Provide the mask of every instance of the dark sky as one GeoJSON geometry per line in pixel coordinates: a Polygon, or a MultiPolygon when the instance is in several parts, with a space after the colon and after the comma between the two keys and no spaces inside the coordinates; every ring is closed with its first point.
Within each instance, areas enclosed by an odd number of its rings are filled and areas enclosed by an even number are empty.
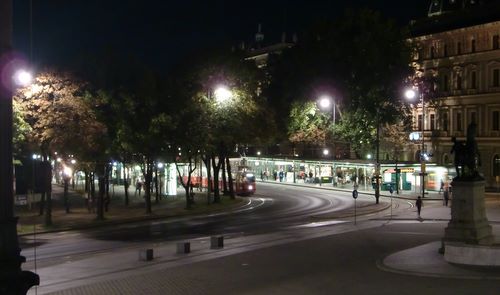
{"type": "MultiPolygon", "coordinates": [[[[261,22],[266,44],[279,41],[282,32],[287,30],[288,36],[300,31],[316,20],[333,19],[342,13],[346,7],[367,7],[381,11],[385,16],[396,19],[400,24],[407,24],[409,20],[424,17],[427,11],[429,0],[353,0],[349,1],[333,0],[255,0],[251,1],[195,0],[142,0],[138,1],[126,0],[33,0],[33,55],[35,62],[48,64],[65,62],[85,52],[94,52],[109,46],[125,52],[131,52],[143,58],[148,62],[161,66],[172,64],[189,52],[200,48],[211,47],[217,44],[236,44],[243,40],[248,41],[252,40],[257,29],[257,25],[261,22]]],[[[14,42],[17,49],[29,56],[29,0],[14,0],[14,42]]]]}

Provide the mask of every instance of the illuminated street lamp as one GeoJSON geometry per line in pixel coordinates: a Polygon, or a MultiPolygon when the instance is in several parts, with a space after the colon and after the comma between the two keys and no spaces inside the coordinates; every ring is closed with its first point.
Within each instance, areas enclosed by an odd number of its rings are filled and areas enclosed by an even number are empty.
{"type": "Polygon", "coordinates": [[[21,86],[27,86],[31,83],[33,79],[32,75],[29,71],[22,69],[21,69],[17,71],[14,76],[14,81],[16,85],[21,86]]]}
{"type": "MultiPolygon", "coordinates": [[[[17,218],[14,214],[13,167],[12,138],[13,120],[12,91],[12,85],[8,85],[12,82],[7,79],[0,82],[0,193],[0,294],[26,294],[31,287],[39,284],[39,277],[34,273],[21,270],[21,264],[25,262],[25,258],[20,255],[20,250],[17,232],[17,218]]],[[[0,2],[0,60],[6,61],[9,57],[10,50],[12,47],[12,0],[4,0],[0,2]]],[[[12,79],[14,74],[8,66],[9,63],[2,62],[0,66],[0,72],[7,75],[12,74],[12,79]]]]}
{"type": "Polygon", "coordinates": [[[319,98],[319,104],[320,108],[325,110],[329,110],[330,106],[332,106],[332,117],[333,125],[335,125],[336,106],[335,102],[330,96],[324,95],[319,98]]]}
{"type": "MultiPolygon", "coordinates": [[[[425,151],[425,138],[424,134],[425,128],[425,107],[424,96],[422,92],[417,93],[414,89],[407,89],[405,92],[405,97],[409,100],[414,100],[419,94],[420,98],[420,102],[422,105],[422,120],[421,141],[422,143],[419,160],[420,158],[421,170],[420,174],[421,178],[421,184],[422,198],[425,197],[425,180],[426,170],[425,163],[429,158],[425,151]]],[[[420,138],[413,133],[412,133],[414,139],[420,138]]]]}
{"type": "Polygon", "coordinates": [[[215,100],[219,103],[223,103],[232,98],[233,94],[232,92],[225,87],[223,86],[218,86],[214,91],[215,100]]]}

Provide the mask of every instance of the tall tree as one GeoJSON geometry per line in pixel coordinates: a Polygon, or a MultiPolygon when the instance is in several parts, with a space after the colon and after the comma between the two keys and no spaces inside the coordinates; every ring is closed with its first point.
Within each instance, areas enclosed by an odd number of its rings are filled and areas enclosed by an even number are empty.
{"type": "MultiPolygon", "coordinates": [[[[51,171],[48,158],[55,158],[55,153],[80,155],[84,153],[99,151],[98,142],[102,140],[105,130],[104,126],[97,121],[91,105],[86,96],[86,84],[70,73],[54,70],[47,70],[38,74],[33,83],[29,86],[21,89],[16,93],[15,98],[25,121],[30,125],[31,131],[28,137],[32,144],[40,149],[45,161],[46,171],[49,175],[44,175],[47,201],[45,224],[49,226],[52,222],[51,213],[51,171]]],[[[43,194],[41,208],[43,210],[43,194]]]]}
{"type": "MultiPolygon", "coordinates": [[[[286,52],[271,66],[273,80],[265,92],[277,112],[282,114],[281,118],[294,118],[288,116],[293,101],[316,100],[321,94],[328,94],[334,98],[338,107],[342,110],[342,118],[335,125],[335,140],[343,140],[351,143],[353,149],[359,153],[364,150],[373,148],[376,143],[376,130],[378,125],[382,126],[386,123],[393,124],[409,114],[406,105],[402,99],[401,90],[411,73],[411,47],[407,44],[405,31],[401,29],[392,21],[384,19],[379,13],[369,10],[347,11],[343,17],[332,23],[322,22],[315,25],[304,35],[299,44],[286,52]]],[[[282,123],[288,125],[292,121],[287,121],[282,123]]]]}

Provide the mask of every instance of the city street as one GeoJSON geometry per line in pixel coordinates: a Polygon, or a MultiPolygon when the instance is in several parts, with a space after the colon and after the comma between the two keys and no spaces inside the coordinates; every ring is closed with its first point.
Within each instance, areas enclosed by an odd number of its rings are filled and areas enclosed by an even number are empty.
{"type": "MultiPolygon", "coordinates": [[[[381,208],[371,207],[371,214],[361,208],[374,203],[373,197],[360,195],[356,204],[364,216],[358,216],[356,226],[352,214],[354,202],[350,194],[329,190],[270,184],[259,184],[259,193],[249,199],[243,207],[231,213],[161,222],[145,222],[86,231],[44,234],[37,237],[43,241],[37,249],[37,266],[42,282],[36,293],[61,292],[55,294],[214,294],[223,292],[231,294],[285,294],[330,294],[341,287],[343,294],[371,294],[372,286],[388,294],[405,293],[400,290],[418,290],[427,294],[473,294],[467,291],[480,285],[485,294],[495,294],[500,284],[500,280],[461,280],[404,275],[384,271],[383,258],[393,253],[440,240],[449,217],[449,208],[444,208],[441,201],[426,201],[421,220],[417,220],[415,210],[408,200],[394,198],[392,221],[387,198],[382,199],[381,208]],[[154,249],[156,258],[150,262],[137,261],[139,249],[146,247],[154,249]],[[210,235],[224,235],[224,249],[209,249],[210,235]],[[176,254],[175,241],[191,241],[191,254],[176,254]]],[[[497,234],[500,211],[497,201],[494,208],[488,211],[497,234]]],[[[27,267],[34,269],[34,248],[25,248],[23,254],[28,257],[27,267]]],[[[499,277],[498,272],[493,271],[493,277],[499,277]]]]}

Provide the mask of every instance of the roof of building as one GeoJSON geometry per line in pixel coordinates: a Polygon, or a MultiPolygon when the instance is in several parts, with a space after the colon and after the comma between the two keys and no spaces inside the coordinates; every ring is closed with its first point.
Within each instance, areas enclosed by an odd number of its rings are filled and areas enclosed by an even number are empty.
{"type": "Polygon", "coordinates": [[[426,18],[410,22],[410,34],[414,37],[443,32],[461,28],[484,24],[496,21],[500,21],[500,3],[485,2],[481,5],[480,5],[447,11],[439,14],[431,14],[426,18]]]}

